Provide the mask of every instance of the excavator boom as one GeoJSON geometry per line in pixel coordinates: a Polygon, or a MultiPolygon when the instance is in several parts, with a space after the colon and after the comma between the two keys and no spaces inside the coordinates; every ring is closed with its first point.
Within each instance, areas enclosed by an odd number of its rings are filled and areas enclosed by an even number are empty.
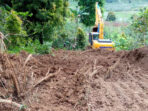
{"type": "Polygon", "coordinates": [[[95,26],[97,29],[98,34],[99,32],[99,37],[100,39],[104,39],[103,34],[104,29],[103,31],[104,27],[104,22],[102,16],[101,10],[98,4],[98,1],[96,4],[96,9],[95,7],[96,11],[96,17],[95,26]]]}

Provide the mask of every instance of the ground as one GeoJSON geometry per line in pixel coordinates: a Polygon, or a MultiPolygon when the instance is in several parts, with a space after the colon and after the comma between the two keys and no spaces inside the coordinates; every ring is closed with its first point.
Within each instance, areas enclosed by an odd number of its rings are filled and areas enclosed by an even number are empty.
{"type": "MultiPolygon", "coordinates": [[[[16,55],[4,54],[0,54],[0,98],[7,100],[11,100],[14,102],[25,105],[25,111],[147,111],[148,107],[148,85],[147,87],[148,79],[148,47],[143,47],[145,48],[136,49],[132,51],[122,51],[116,52],[104,50],[94,50],[90,49],[85,51],[75,51],[53,50],[52,54],[46,55],[30,55],[25,52],[21,52],[20,54],[16,55]]],[[[13,105],[14,104],[0,103],[0,111],[16,111],[20,109],[13,105]]]]}

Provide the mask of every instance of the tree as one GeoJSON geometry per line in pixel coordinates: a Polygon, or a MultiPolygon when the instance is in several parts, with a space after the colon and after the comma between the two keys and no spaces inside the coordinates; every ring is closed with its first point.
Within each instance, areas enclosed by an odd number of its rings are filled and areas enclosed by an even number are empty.
{"type": "Polygon", "coordinates": [[[24,37],[26,36],[26,30],[25,32],[22,26],[22,20],[18,17],[16,12],[12,10],[6,19],[4,26],[4,28],[6,32],[6,33],[10,35],[9,38],[10,43],[11,41],[11,45],[8,46],[11,46],[7,48],[9,48],[14,46],[18,46],[25,45],[26,42],[24,37]]]}
{"type": "Polygon", "coordinates": [[[107,17],[106,20],[107,21],[115,21],[116,19],[115,13],[113,12],[109,12],[107,17]]]}
{"type": "Polygon", "coordinates": [[[21,0],[21,3],[20,0],[9,0],[9,3],[4,0],[2,0],[1,3],[6,6],[7,5],[8,5],[16,11],[19,12],[30,12],[28,13],[33,15],[32,16],[28,16],[24,23],[25,26],[28,33],[33,36],[33,40],[34,39],[38,38],[41,44],[43,44],[43,41],[48,39],[49,40],[52,33],[56,27],[61,27],[64,23],[64,19],[67,15],[68,8],[68,0],[21,0]]]}
{"type": "Polygon", "coordinates": [[[91,26],[95,24],[95,3],[98,2],[98,3],[101,8],[102,14],[103,12],[103,11],[105,0],[86,0],[84,3],[84,0],[78,0],[78,5],[80,6],[80,10],[82,13],[81,18],[81,22],[85,24],[87,26],[91,26]],[[89,14],[86,14],[87,13],[89,14]]]}

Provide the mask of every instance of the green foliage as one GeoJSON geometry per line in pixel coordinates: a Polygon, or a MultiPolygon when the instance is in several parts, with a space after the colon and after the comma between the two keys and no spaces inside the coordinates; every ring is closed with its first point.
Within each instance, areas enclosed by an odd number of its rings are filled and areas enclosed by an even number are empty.
{"type": "Polygon", "coordinates": [[[43,45],[40,44],[38,40],[33,41],[35,42],[29,42],[27,46],[23,46],[19,47],[21,46],[16,46],[8,50],[9,53],[18,53],[23,50],[24,51],[29,52],[27,53],[38,54],[47,54],[51,52],[51,48],[52,44],[51,42],[47,42],[43,45]]]}
{"type": "Polygon", "coordinates": [[[147,29],[148,25],[148,9],[144,9],[140,12],[139,16],[135,16],[133,17],[132,24],[128,27],[126,31],[126,35],[132,36],[133,39],[134,37],[135,44],[134,42],[135,46],[133,47],[141,47],[147,45],[148,45],[147,42],[148,44],[148,27],[147,29]]]}
{"type": "Polygon", "coordinates": [[[9,11],[11,10],[12,5],[11,0],[0,0],[0,6],[4,8],[9,11]]]}
{"type": "Polygon", "coordinates": [[[115,13],[113,12],[109,12],[107,17],[106,20],[107,21],[115,21],[116,19],[115,13]]]}
{"type": "Polygon", "coordinates": [[[42,45],[39,44],[35,49],[35,53],[40,54],[49,54],[51,51],[52,43],[47,42],[42,45]]]}
{"type": "Polygon", "coordinates": [[[105,0],[86,0],[84,3],[84,0],[78,0],[78,4],[80,7],[81,14],[81,18],[82,24],[83,22],[86,26],[90,26],[94,25],[95,21],[95,3],[98,2],[100,7],[101,7],[101,10],[103,13],[105,0]],[[87,13],[89,14],[86,14],[87,13]]]}
{"type": "Polygon", "coordinates": [[[12,47],[15,45],[22,46],[20,45],[25,45],[26,43],[24,36],[26,36],[26,33],[22,27],[22,20],[17,16],[16,12],[12,10],[11,12],[6,19],[6,23],[4,24],[4,28],[6,31],[6,33],[10,35],[8,39],[9,39],[10,44],[11,43],[9,47],[8,48],[11,46],[12,47]]]}
{"type": "Polygon", "coordinates": [[[68,5],[68,1],[66,0],[40,0],[36,1],[32,0],[22,0],[20,3],[20,0],[12,0],[13,8],[18,11],[21,12],[29,11],[27,12],[32,13],[32,16],[27,19],[31,22],[29,22],[26,24],[27,30],[29,34],[37,34],[33,37],[35,38],[39,38],[41,44],[42,42],[43,44],[43,40],[49,40],[51,35],[56,27],[59,27],[63,25],[64,23],[64,17],[66,17],[68,12],[68,8],[67,10],[68,5]]]}
{"type": "Polygon", "coordinates": [[[77,37],[77,43],[76,47],[79,49],[84,49],[86,44],[85,34],[84,33],[82,29],[80,28],[78,28],[77,37]]]}
{"type": "Polygon", "coordinates": [[[105,28],[105,37],[108,38],[112,39],[115,43],[116,50],[129,50],[145,46],[146,45],[148,45],[148,27],[147,29],[148,25],[148,9],[145,9],[140,12],[139,16],[134,15],[132,18],[133,18],[131,25],[127,26],[129,27],[121,28],[121,30],[117,32],[117,29],[113,28],[114,27],[105,28]]]}
{"type": "Polygon", "coordinates": [[[7,18],[9,13],[7,12],[9,11],[7,11],[3,8],[0,7],[0,31],[5,34],[6,31],[5,30],[4,26],[6,22],[6,18],[7,18]]]}
{"type": "Polygon", "coordinates": [[[75,43],[76,34],[77,30],[77,24],[76,24],[74,19],[72,18],[73,19],[68,19],[65,21],[65,25],[61,28],[59,29],[55,29],[57,30],[53,33],[52,37],[53,35],[54,37],[53,45],[51,45],[55,48],[64,48],[69,50],[73,49],[72,47],[75,43]]]}
{"type": "Polygon", "coordinates": [[[17,16],[17,14],[13,11],[12,10],[10,14],[6,19],[5,29],[7,29],[8,33],[16,34],[21,32],[22,30],[22,26],[21,28],[22,24],[22,20],[17,16]]]}
{"type": "Polygon", "coordinates": [[[105,36],[104,34],[105,38],[110,39],[115,43],[115,47],[117,51],[120,50],[128,50],[132,49],[133,46],[132,46],[134,39],[129,36],[126,35],[123,31],[124,29],[120,27],[120,28],[115,27],[111,26],[110,27],[106,26],[104,32],[105,36]]]}
{"type": "Polygon", "coordinates": [[[128,36],[127,36],[123,33],[124,34],[119,34],[116,39],[115,42],[116,51],[117,50],[130,50],[134,48],[133,45],[134,39],[128,36]]]}
{"type": "MultiPolygon", "coordinates": [[[[53,42],[52,47],[55,48],[59,49],[60,48],[69,50],[80,49],[81,49],[81,46],[83,50],[84,47],[83,44],[86,46],[87,41],[86,40],[82,42],[82,47],[81,44],[80,46],[81,42],[81,35],[83,36],[85,35],[82,29],[84,29],[81,25],[81,23],[79,26],[82,27],[78,29],[78,26],[75,22],[76,21],[72,19],[68,19],[66,22],[66,23],[61,30],[57,30],[57,31],[54,35],[55,38],[53,42]],[[77,37],[80,36],[80,38],[77,37]],[[78,42],[80,41],[80,44],[78,42]],[[79,32],[79,36],[78,34],[79,32]]],[[[85,37],[84,39],[86,39],[85,37]]]]}
{"type": "Polygon", "coordinates": [[[148,32],[148,27],[147,29],[148,25],[148,9],[144,9],[142,10],[141,11],[140,16],[136,17],[133,17],[133,21],[131,26],[132,26],[134,31],[136,32],[134,33],[143,33],[143,35],[147,34],[145,33],[148,32]]]}
{"type": "Polygon", "coordinates": [[[68,0],[32,0],[21,0],[21,3],[20,0],[9,0],[9,2],[4,0],[2,0],[1,3],[4,6],[8,6],[14,9],[15,11],[19,12],[19,15],[23,16],[23,20],[25,18],[24,26],[26,30],[29,35],[32,35],[32,39],[39,39],[40,43],[43,44],[43,41],[48,40],[50,40],[50,38],[53,32],[56,27],[60,27],[63,26],[65,19],[65,18],[68,14],[68,0]],[[28,14],[27,16],[26,18],[26,14],[28,14]]]}

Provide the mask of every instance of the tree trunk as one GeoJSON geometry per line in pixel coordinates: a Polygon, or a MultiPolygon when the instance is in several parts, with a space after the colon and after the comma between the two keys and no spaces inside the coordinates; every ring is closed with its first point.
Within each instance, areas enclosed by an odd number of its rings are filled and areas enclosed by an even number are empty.
{"type": "Polygon", "coordinates": [[[40,44],[43,44],[43,38],[41,33],[39,33],[39,40],[40,44]]]}

